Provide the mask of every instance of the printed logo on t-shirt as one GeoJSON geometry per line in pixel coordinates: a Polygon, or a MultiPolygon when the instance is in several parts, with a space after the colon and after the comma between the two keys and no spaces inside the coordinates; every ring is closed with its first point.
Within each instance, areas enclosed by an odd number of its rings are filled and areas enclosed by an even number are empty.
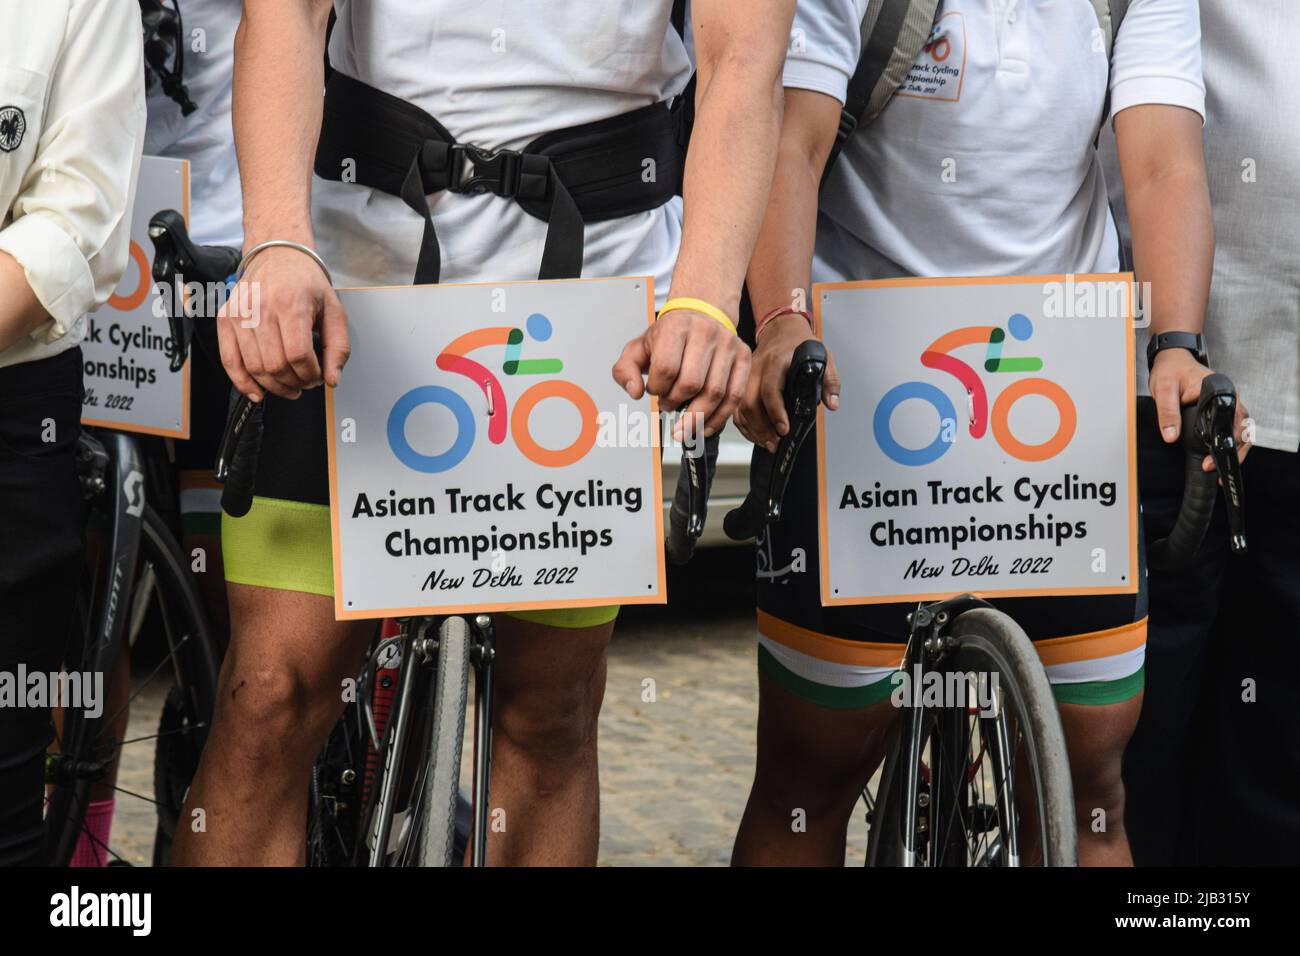
{"type": "Polygon", "coordinates": [[[965,72],[966,54],[966,34],[962,12],[953,11],[943,15],[937,22],[935,34],[921,51],[895,95],[917,98],[953,102],[959,101],[965,72]]]}

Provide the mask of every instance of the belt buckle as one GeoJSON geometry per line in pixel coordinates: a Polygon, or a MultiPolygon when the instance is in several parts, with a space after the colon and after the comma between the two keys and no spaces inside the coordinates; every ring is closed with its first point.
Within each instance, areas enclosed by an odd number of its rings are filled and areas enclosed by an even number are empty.
{"type": "Polygon", "coordinates": [[[507,199],[516,193],[519,185],[520,153],[512,150],[487,150],[472,144],[455,144],[451,148],[453,158],[450,191],[463,194],[477,195],[490,192],[507,199]]]}

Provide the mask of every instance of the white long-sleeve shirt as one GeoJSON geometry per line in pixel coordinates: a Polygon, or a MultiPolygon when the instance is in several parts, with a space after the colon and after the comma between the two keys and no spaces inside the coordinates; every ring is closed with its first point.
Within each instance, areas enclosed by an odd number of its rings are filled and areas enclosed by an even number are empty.
{"type": "Polygon", "coordinates": [[[51,319],[0,354],[0,367],[50,357],[79,344],[85,332],[85,316],[106,302],[125,269],[129,251],[130,210],[145,132],[145,100],[140,9],[136,0],[5,0],[0,5],[0,233],[0,249],[22,265],[28,282],[51,319]]]}

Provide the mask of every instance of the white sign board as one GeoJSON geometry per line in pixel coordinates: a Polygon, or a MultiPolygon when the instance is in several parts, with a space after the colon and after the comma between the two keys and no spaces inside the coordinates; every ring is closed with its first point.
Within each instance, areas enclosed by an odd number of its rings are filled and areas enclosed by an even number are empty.
{"type": "Polygon", "coordinates": [[[1137,583],[1132,311],[1129,276],[1092,275],[969,279],[915,279],[817,285],[817,321],[843,381],[840,410],[820,413],[818,433],[822,601],[833,605],[938,599],[965,591],[990,596],[1134,593],[1137,583]]]}
{"type": "Polygon", "coordinates": [[[657,404],[648,397],[633,403],[612,378],[611,368],[627,341],[644,331],[653,314],[653,285],[648,277],[347,290],[339,293],[348,315],[352,352],[339,386],[327,392],[336,607],[338,619],[664,602],[665,598],[657,404]]]}
{"type": "Polygon", "coordinates": [[[149,219],[160,210],[174,209],[189,217],[188,162],[147,156],[142,161],[132,214],[129,261],[123,278],[105,306],[88,317],[87,335],[82,343],[85,392],[82,423],[185,440],[189,437],[189,361],[177,372],[171,372],[168,354],[171,336],[165,303],[152,281],[153,246],[147,235],[149,219]]]}

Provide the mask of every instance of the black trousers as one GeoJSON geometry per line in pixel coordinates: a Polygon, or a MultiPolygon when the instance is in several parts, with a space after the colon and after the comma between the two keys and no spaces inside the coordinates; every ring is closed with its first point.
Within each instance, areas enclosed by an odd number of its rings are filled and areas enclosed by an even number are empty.
{"type": "MultiPolygon", "coordinates": [[[[58,669],[69,628],[83,559],[84,512],[74,458],[82,405],[81,349],[73,349],[49,359],[0,368],[0,670],[14,682],[18,666],[47,673],[58,669]]],[[[45,751],[54,736],[48,708],[0,705],[0,866],[43,863],[43,771],[45,751]]]]}
{"type": "MultiPolygon", "coordinates": [[[[1137,865],[1300,864],[1300,500],[1300,454],[1255,447],[1243,464],[1248,552],[1235,558],[1228,555],[1226,518],[1221,500],[1197,563],[1188,570],[1151,574],[1145,698],[1138,727],[1125,755],[1126,825],[1137,865]]],[[[1182,452],[1158,442],[1150,402],[1139,406],[1140,487],[1148,541],[1166,535],[1175,520],[1182,490],[1182,452]]]]}

